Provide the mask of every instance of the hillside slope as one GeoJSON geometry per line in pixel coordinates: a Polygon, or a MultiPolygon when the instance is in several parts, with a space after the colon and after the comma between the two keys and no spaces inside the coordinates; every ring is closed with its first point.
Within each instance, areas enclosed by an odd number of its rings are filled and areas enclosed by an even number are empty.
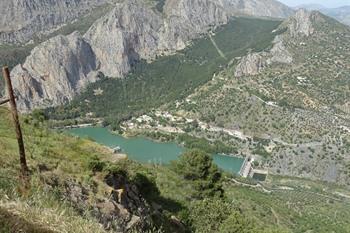
{"type": "MultiPolygon", "coordinates": [[[[22,116],[22,123],[29,167],[31,171],[31,189],[22,195],[18,194],[19,184],[17,179],[19,170],[15,135],[11,126],[9,110],[0,107],[0,201],[0,231],[4,233],[27,232],[74,232],[78,233],[115,232],[161,232],[169,233],[196,232],[203,233],[230,232],[234,229],[241,233],[241,228],[256,232],[268,233],[277,232],[303,232],[307,231],[326,232],[349,232],[350,191],[338,186],[285,177],[269,176],[263,186],[252,181],[233,177],[228,174],[223,174],[223,188],[225,196],[221,198],[209,196],[203,199],[193,197],[199,187],[197,183],[184,178],[182,173],[177,169],[149,164],[140,164],[127,160],[122,160],[108,150],[87,139],[79,139],[47,129],[39,111],[30,116],[22,116]]],[[[200,164],[197,169],[201,169],[204,164],[200,164]]]]}
{"type": "Polygon", "coordinates": [[[350,127],[349,102],[349,73],[350,33],[349,28],[317,12],[311,13],[301,10],[294,16],[282,23],[279,28],[283,33],[275,38],[274,45],[270,50],[257,53],[252,53],[235,61],[233,65],[188,97],[180,104],[169,105],[172,112],[186,117],[190,119],[198,119],[213,126],[212,131],[196,129],[193,133],[212,138],[219,138],[227,140],[241,148],[241,153],[254,155],[262,161],[262,166],[275,173],[325,180],[349,185],[350,144],[349,131],[350,127]],[[231,132],[231,136],[224,134],[225,130],[231,132]],[[233,139],[241,134],[240,139],[233,139]]]}
{"type": "MultiPolygon", "coordinates": [[[[17,158],[17,145],[14,132],[11,126],[9,109],[1,107],[0,112],[1,117],[0,130],[0,232],[66,232],[106,232],[111,229],[117,232],[125,232],[133,228],[136,231],[144,229],[152,229],[153,221],[151,217],[152,209],[139,190],[140,186],[133,177],[119,172],[118,166],[114,166],[117,161],[121,160],[120,156],[113,154],[110,149],[98,145],[91,141],[74,138],[67,135],[49,130],[46,126],[43,116],[38,111],[33,115],[23,117],[22,123],[26,150],[31,179],[30,190],[24,190],[18,180],[19,163],[17,158]],[[96,174],[106,162],[110,164],[103,173],[96,174]]],[[[163,217],[159,213],[158,218],[163,217]]]]}
{"type": "Polygon", "coordinates": [[[343,23],[350,26],[350,6],[342,6],[344,7],[325,9],[321,9],[320,11],[325,14],[329,16],[333,17],[343,23]]]}

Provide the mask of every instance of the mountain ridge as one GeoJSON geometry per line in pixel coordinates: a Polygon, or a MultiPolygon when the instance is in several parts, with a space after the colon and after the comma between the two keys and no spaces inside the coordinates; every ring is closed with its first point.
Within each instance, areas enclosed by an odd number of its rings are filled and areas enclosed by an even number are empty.
{"type": "MultiPolygon", "coordinates": [[[[210,29],[227,23],[229,18],[236,13],[226,9],[225,4],[231,4],[233,0],[225,0],[224,2],[216,0],[209,0],[201,1],[197,0],[185,1],[169,0],[165,2],[162,15],[147,5],[142,1],[130,1],[117,3],[112,11],[94,23],[82,39],[89,43],[100,65],[98,69],[93,74],[95,77],[82,82],[86,84],[92,81],[96,80],[97,71],[101,71],[105,75],[111,77],[121,77],[126,74],[134,63],[142,59],[151,61],[158,56],[170,54],[185,48],[190,40],[194,39],[206,32],[210,29]],[[126,24],[131,27],[126,30],[126,24]]],[[[52,80],[64,80],[54,75],[46,75],[51,73],[50,69],[40,73],[30,73],[27,62],[14,68],[12,73],[14,77],[29,76],[36,81],[37,85],[29,92],[23,89],[24,85],[17,83],[15,85],[16,92],[27,93],[26,95],[20,94],[19,107],[22,111],[26,111],[36,108],[55,106],[66,102],[72,99],[72,92],[78,93],[81,88],[68,88],[66,94],[64,89],[55,92],[55,95],[59,95],[66,96],[65,101],[60,97],[57,98],[47,94],[49,92],[42,92],[41,89],[48,90],[54,88],[53,83],[44,82],[40,77],[45,75],[52,80]]],[[[259,16],[264,15],[270,16],[276,12],[280,12],[277,16],[282,16],[292,12],[281,4],[274,1],[261,0],[260,5],[266,2],[272,4],[277,4],[280,10],[270,11],[266,8],[259,16]]],[[[59,70],[61,66],[70,66],[68,59],[65,63],[59,64],[54,61],[51,63],[58,64],[54,69],[59,70]]],[[[76,80],[86,77],[69,77],[69,74],[65,80],[76,80]]],[[[35,60],[33,52],[28,59],[35,60]]],[[[39,45],[38,48],[45,49],[45,46],[39,45]]],[[[246,0],[249,5],[251,0],[246,0]]],[[[251,12],[253,15],[257,12],[251,12]]]]}
{"type": "Polygon", "coordinates": [[[327,15],[336,19],[342,23],[348,25],[350,25],[350,5],[346,5],[334,8],[328,8],[324,6],[316,4],[304,4],[306,5],[302,5],[294,7],[294,9],[299,10],[297,9],[303,8],[310,11],[316,10],[321,12],[326,15],[327,15]]]}

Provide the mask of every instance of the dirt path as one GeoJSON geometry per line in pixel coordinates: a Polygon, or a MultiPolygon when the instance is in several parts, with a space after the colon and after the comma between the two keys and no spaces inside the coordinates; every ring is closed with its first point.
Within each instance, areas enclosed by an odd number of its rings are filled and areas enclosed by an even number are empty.
{"type": "Polygon", "coordinates": [[[218,46],[215,41],[209,33],[209,37],[212,43],[218,52],[220,56],[226,60],[227,60],[227,58],[223,52],[222,52],[218,46]]]}
{"type": "Polygon", "coordinates": [[[280,220],[278,215],[272,207],[271,206],[271,211],[273,215],[276,220],[276,224],[279,225],[280,225],[280,220]]]}

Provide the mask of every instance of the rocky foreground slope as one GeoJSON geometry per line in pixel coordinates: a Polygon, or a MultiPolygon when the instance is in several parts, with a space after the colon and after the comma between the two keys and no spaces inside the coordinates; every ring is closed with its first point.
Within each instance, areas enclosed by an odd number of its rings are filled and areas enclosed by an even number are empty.
{"type": "Polygon", "coordinates": [[[97,72],[102,72],[105,76],[114,77],[121,77],[129,71],[132,65],[142,59],[152,61],[158,56],[172,53],[185,48],[189,41],[199,36],[214,27],[226,24],[231,16],[238,14],[234,9],[238,8],[239,14],[246,14],[250,15],[284,17],[293,11],[275,1],[258,1],[253,4],[249,1],[244,1],[243,5],[231,0],[220,1],[216,0],[180,0],[167,0],[163,8],[163,12],[159,12],[151,5],[143,1],[132,0],[117,3],[112,11],[94,23],[85,35],[77,36],[76,34],[65,37],[59,36],[41,44],[33,50],[25,63],[14,68],[11,75],[16,79],[15,86],[19,99],[19,107],[23,112],[32,109],[59,105],[68,101],[88,83],[95,81],[97,72]],[[79,41],[86,46],[77,46],[73,49],[63,49],[68,44],[73,44],[79,41]],[[79,55],[91,53],[90,58],[79,59],[79,55]],[[260,6],[264,6],[261,11],[255,9],[260,6]],[[32,61],[37,61],[34,65],[32,61]]]}

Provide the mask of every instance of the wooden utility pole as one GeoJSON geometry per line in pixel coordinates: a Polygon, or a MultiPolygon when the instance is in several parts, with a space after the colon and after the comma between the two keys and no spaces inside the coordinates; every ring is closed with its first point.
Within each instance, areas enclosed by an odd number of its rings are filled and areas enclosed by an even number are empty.
{"type": "Polygon", "coordinates": [[[0,100],[0,105],[2,105],[10,101],[9,99],[3,99],[5,100],[0,100]]]}
{"type": "Polygon", "coordinates": [[[3,67],[3,75],[6,83],[8,96],[9,99],[1,102],[8,102],[10,103],[11,111],[14,123],[16,133],[16,137],[18,142],[20,159],[21,173],[22,178],[26,180],[28,179],[26,179],[29,175],[29,170],[27,165],[25,151],[22,133],[20,125],[19,120],[17,109],[16,102],[13,90],[12,83],[10,77],[10,73],[8,67],[6,66],[7,67],[3,67]]]}

